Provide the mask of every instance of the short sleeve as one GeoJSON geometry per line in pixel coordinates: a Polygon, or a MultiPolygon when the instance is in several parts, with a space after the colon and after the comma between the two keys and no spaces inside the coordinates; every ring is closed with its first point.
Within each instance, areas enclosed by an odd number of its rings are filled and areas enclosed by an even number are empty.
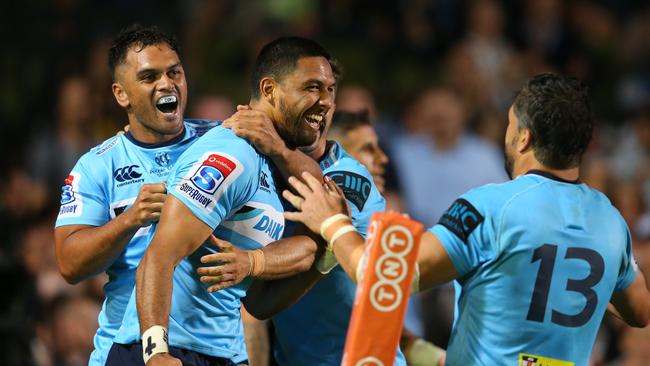
{"type": "Polygon", "coordinates": [[[353,224],[359,233],[365,237],[369,224],[370,218],[374,212],[381,212],[385,210],[385,201],[379,192],[367,170],[358,163],[350,164],[341,161],[341,164],[337,164],[325,170],[324,174],[333,180],[343,191],[351,211],[353,224]]]}
{"type": "Polygon", "coordinates": [[[101,182],[106,181],[101,179],[98,174],[100,170],[97,164],[91,165],[87,160],[90,155],[86,154],[77,163],[73,169],[65,179],[61,191],[60,210],[54,227],[79,224],[85,225],[102,226],[110,220],[109,206],[106,195],[106,189],[101,182]],[[90,169],[89,166],[95,166],[98,170],[97,174],[93,174],[94,170],[90,169]]]}
{"type": "Polygon", "coordinates": [[[461,276],[465,275],[475,269],[494,256],[492,241],[494,237],[492,228],[489,224],[491,220],[486,220],[487,213],[482,211],[476,203],[477,198],[473,199],[462,197],[454,202],[445,212],[439,221],[430,231],[440,240],[456,269],[461,276]]]}
{"type": "Polygon", "coordinates": [[[169,176],[167,184],[169,193],[181,200],[195,215],[214,230],[233,210],[241,206],[250,200],[258,187],[260,170],[260,160],[256,152],[244,141],[221,129],[220,131],[212,130],[184,152],[178,160],[169,176]]]}
{"type": "Polygon", "coordinates": [[[629,287],[634,281],[636,277],[638,271],[638,267],[635,259],[632,252],[632,243],[631,236],[629,230],[625,224],[627,236],[626,234],[626,250],[623,256],[617,280],[614,291],[620,291],[625,289],[629,287]]]}

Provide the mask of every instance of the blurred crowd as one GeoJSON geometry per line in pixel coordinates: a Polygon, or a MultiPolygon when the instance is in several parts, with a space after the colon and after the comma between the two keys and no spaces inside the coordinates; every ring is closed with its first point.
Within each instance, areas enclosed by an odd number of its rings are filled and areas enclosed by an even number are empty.
{"type": "MultiPolygon", "coordinates": [[[[0,365],[81,365],[87,363],[102,298],[103,275],[73,286],[66,283],[57,271],[52,232],[63,180],[81,154],[123,128],[127,118],[111,94],[107,55],[111,37],[129,23],[156,24],[178,36],[189,85],[188,117],[222,119],[233,113],[235,104],[248,102],[248,72],[259,47],[277,36],[292,34],[318,39],[342,64],[345,71],[337,99],[337,109],[356,112],[368,109],[388,157],[380,169],[385,169],[388,204],[431,226],[458,195],[481,184],[508,180],[503,168],[502,146],[508,107],[516,90],[528,76],[544,72],[558,72],[577,77],[589,86],[597,124],[593,142],[583,162],[583,181],[607,194],[631,227],[636,257],[642,265],[650,261],[650,5],[647,1],[507,0],[372,0],[265,0],[111,1],[57,0],[17,4],[4,24],[10,26],[0,61],[5,71],[0,90],[0,105],[3,113],[0,194],[0,268],[3,300],[0,304],[0,365]]],[[[604,322],[592,355],[593,365],[647,365],[650,358],[650,329],[630,329],[609,315],[604,322]]],[[[413,300],[410,323],[414,331],[445,347],[453,312],[453,288],[442,286],[413,300]]]]}

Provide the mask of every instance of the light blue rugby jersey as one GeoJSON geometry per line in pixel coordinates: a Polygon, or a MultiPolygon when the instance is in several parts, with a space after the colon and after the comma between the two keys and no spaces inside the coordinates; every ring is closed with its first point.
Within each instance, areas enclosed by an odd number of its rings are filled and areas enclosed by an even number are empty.
{"type": "MultiPolygon", "coordinates": [[[[194,142],[207,130],[219,123],[218,121],[200,120],[185,120],[185,133],[172,140],[161,144],[146,144],[138,142],[128,133],[110,138],[81,157],[67,178],[62,189],[61,206],[55,227],[80,224],[85,225],[102,226],[130,207],[136,199],[142,185],[165,182],[172,166],[182,152],[194,142]]],[[[113,338],[119,329],[126,306],[135,282],[135,271],[149,242],[150,225],[137,231],[120,255],[107,270],[109,281],[104,287],[105,299],[98,319],[99,327],[94,338],[94,350],[89,361],[89,365],[104,365],[113,338]]]]}
{"type": "Polygon", "coordinates": [[[441,241],[459,274],[456,318],[447,353],[447,365],[516,365],[523,361],[540,362],[540,356],[577,365],[587,365],[599,326],[613,292],[629,287],[636,276],[636,265],[632,257],[630,233],[622,217],[603,194],[577,182],[568,182],[539,171],[532,171],[508,183],[487,185],[468,192],[452,204],[432,231],[441,241]]]}
{"type": "MultiPolygon", "coordinates": [[[[336,266],[332,271],[323,278],[295,304],[281,312],[272,318],[275,329],[275,346],[274,353],[279,365],[299,366],[306,365],[340,365],[355,296],[356,286],[340,266],[336,266]]],[[[323,173],[333,179],[343,190],[352,211],[353,226],[365,237],[371,215],[375,212],[385,210],[385,202],[373,182],[372,177],[365,167],[348,155],[337,143],[328,142],[328,153],[319,163],[323,173]]],[[[406,365],[403,354],[399,350],[394,365],[406,365]]]]}
{"type": "MultiPolygon", "coordinates": [[[[231,242],[241,249],[256,249],[281,238],[284,230],[284,223],[282,203],[275,186],[270,161],[245,141],[234,134],[231,130],[218,126],[208,132],[187,150],[178,160],[168,178],[168,192],[183,202],[195,216],[211,227],[217,237],[231,242]]],[[[218,357],[229,358],[236,363],[247,359],[240,312],[240,299],[252,281],[248,278],[238,285],[215,293],[208,293],[206,284],[200,283],[196,270],[201,266],[200,257],[217,251],[212,245],[206,243],[179,263],[174,272],[172,299],[168,333],[170,345],[218,357]]],[[[116,343],[127,344],[141,341],[134,288],[120,330],[115,339],[116,343]]]]}

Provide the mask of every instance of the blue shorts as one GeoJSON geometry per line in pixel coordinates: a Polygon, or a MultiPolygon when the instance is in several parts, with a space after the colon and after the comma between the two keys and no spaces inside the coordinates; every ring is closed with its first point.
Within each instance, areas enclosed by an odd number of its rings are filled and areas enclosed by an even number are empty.
{"type": "MultiPolygon", "coordinates": [[[[110,349],[106,363],[106,366],[144,366],[143,357],[142,345],[138,343],[130,344],[120,344],[114,343],[110,349]]],[[[206,366],[237,366],[234,362],[228,359],[206,355],[197,352],[169,346],[169,354],[181,360],[183,365],[206,366]]],[[[239,364],[249,364],[245,361],[239,364]]]]}

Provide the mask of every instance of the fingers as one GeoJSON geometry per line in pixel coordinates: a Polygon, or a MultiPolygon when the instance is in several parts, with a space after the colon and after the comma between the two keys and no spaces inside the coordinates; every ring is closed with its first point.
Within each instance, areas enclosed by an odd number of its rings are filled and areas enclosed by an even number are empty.
{"type": "Polygon", "coordinates": [[[301,209],[302,203],[304,200],[303,198],[294,194],[288,190],[284,190],[282,193],[283,198],[293,205],[292,206],[299,210],[301,209]]]}
{"type": "Polygon", "coordinates": [[[285,211],[283,214],[285,218],[286,219],[290,221],[299,222],[303,222],[301,213],[299,212],[295,212],[285,211]]]}
{"type": "Polygon", "coordinates": [[[235,259],[235,254],[233,253],[215,253],[213,254],[208,254],[201,257],[201,263],[229,263],[234,261],[235,259]]]}
{"type": "Polygon", "coordinates": [[[248,105],[237,105],[237,111],[248,110],[252,110],[252,108],[248,105]]]}
{"type": "Polygon", "coordinates": [[[167,193],[167,188],[165,187],[165,183],[156,183],[152,184],[143,184],[141,188],[140,189],[140,194],[147,193],[153,194],[154,193],[167,193]]]}
{"type": "Polygon", "coordinates": [[[209,238],[209,242],[219,249],[222,252],[233,252],[235,248],[230,242],[218,238],[214,235],[212,233],[209,238]]]}
{"type": "Polygon", "coordinates": [[[343,192],[340,188],[330,177],[326,176],[324,176],[325,186],[328,190],[329,191],[337,193],[343,196],[343,192]]]}
{"type": "Polygon", "coordinates": [[[307,184],[311,190],[312,191],[318,193],[322,192],[323,189],[322,184],[320,180],[315,178],[312,174],[306,171],[301,174],[301,175],[303,179],[307,184]]]}
{"type": "Polygon", "coordinates": [[[297,178],[292,176],[288,178],[288,180],[289,184],[299,193],[301,197],[305,197],[312,193],[312,190],[304,183],[297,178]]]}

